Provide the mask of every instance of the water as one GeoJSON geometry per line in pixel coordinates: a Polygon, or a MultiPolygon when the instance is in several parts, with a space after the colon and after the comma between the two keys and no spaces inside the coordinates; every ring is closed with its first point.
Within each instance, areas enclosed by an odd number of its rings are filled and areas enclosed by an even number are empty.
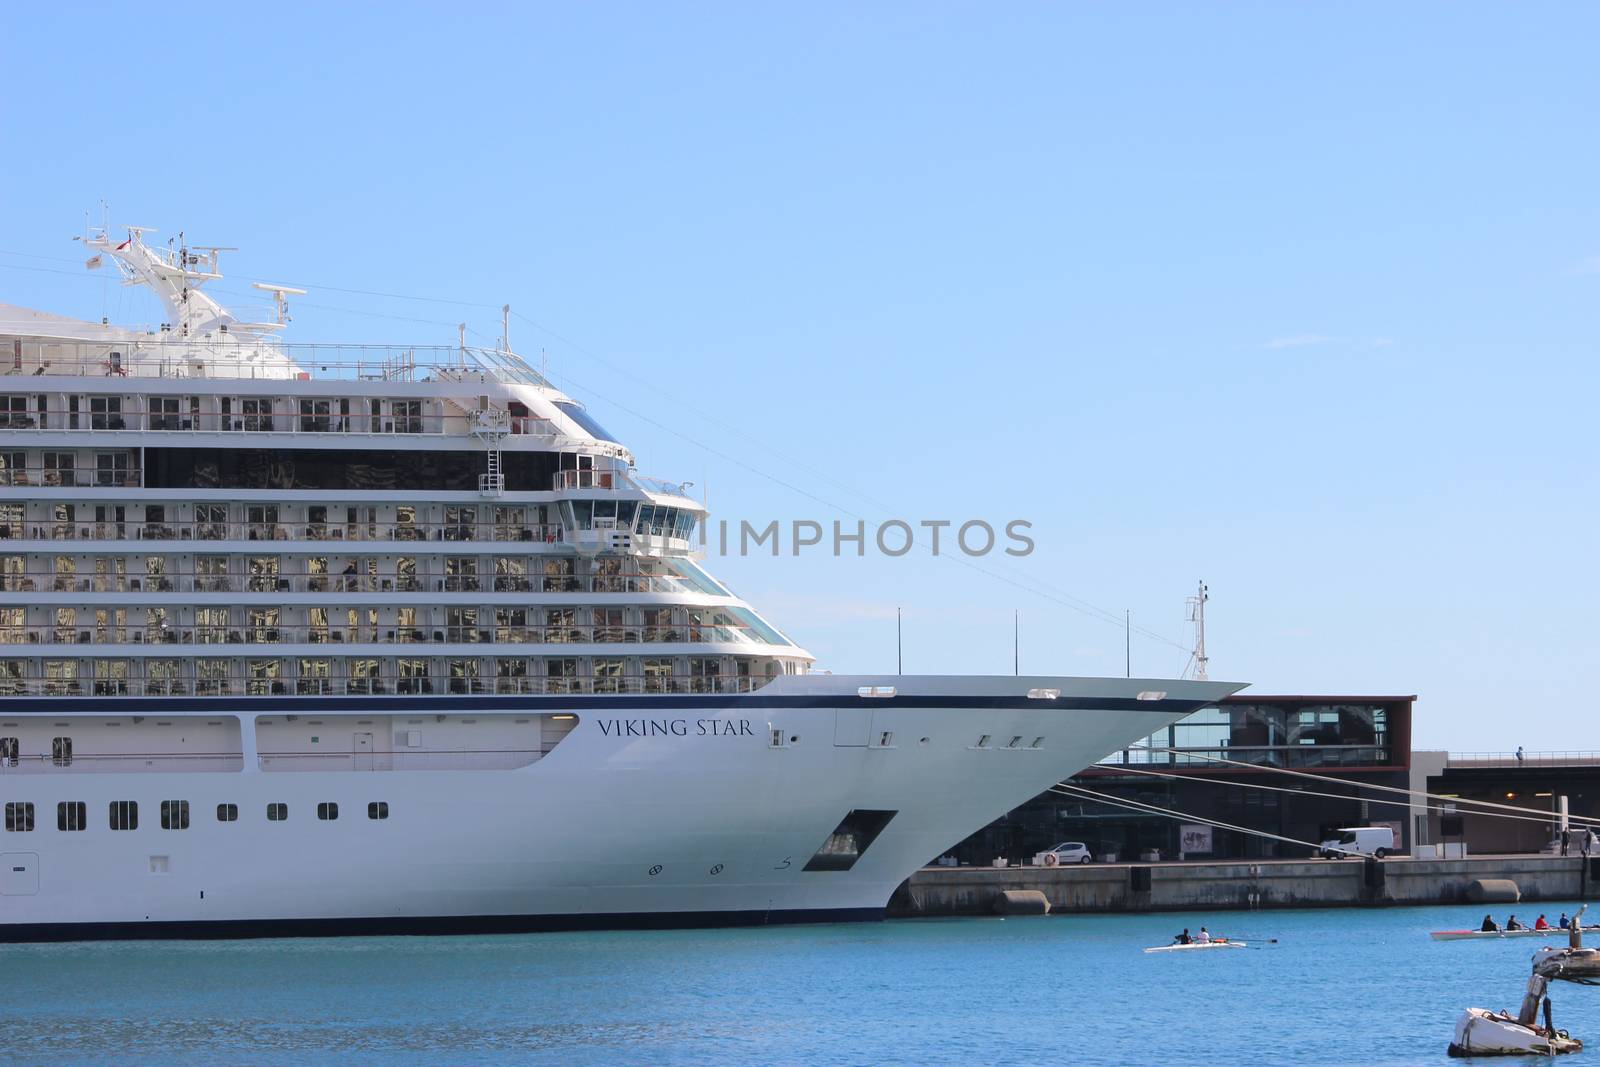
{"type": "MultiPolygon", "coordinates": [[[[938,920],[773,929],[444,938],[391,938],[0,946],[3,1059],[9,1063],[294,1064],[322,1063],[781,1064],[980,1063],[1161,1064],[1443,1064],[1454,1019],[1464,1007],[1517,1008],[1535,941],[1435,943],[1428,930],[1476,926],[1482,915],[1463,908],[938,920]],[[1203,922],[1221,933],[1282,939],[1259,950],[1145,955],[1139,950],[1203,922]]],[[[1600,989],[1559,985],[1553,990],[1556,1022],[1600,1046],[1600,989]]],[[[1600,1059],[1591,1051],[1565,1062],[1600,1059]]]]}

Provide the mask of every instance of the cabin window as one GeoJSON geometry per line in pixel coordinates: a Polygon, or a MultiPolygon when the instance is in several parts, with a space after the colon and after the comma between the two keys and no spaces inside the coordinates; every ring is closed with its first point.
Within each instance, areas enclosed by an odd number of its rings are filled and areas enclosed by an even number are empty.
{"type": "Polygon", "coordinates": [[[368,817],[372,820],[386,820],[389,816],[389,804],[385,801],[383,802],[369,802],[368,809],[368,817]]]}
{"type": "Polygon", "coordinates": [[[269,821],[285,821],[287,818],[287,803],[269,803],[267,806],[267,817],[269,821]]]}
{"type": "Polygon", "coordinates": [[[85,802],[79,801],[63,801],[57,803],[57,822],[58,830],[69,832],[85,831],[87,827],[86,806],[85,802]]]}
{"type": "Polygon", "coordinates": [[[272,414],[272,400],[267,398],[245,398],[240,401],[240,410],[245,431],[271,432],[274,428],[272,414]]]}
{"type": "Polygon", "coordinates": [[[190,809],[188,800],[167,800],[160,803],[160,820],[161,828],[169,830],[184,830],[189,828],[190,818],[190,809]]]}
{"type": "Polygon", "coordinates": [[[20,743],[17,737],[0,737],[0,765],[15,767],[19,764],[20,750],[20,743]]]}
{"type": "Polygon", "coordinates": [[[317,808],[317,816],[319,820],[328,821],[338,820],[338,807],[337,803],[331,802],[320,802],[317,808]]]}
{"type": "Polygon", "coordinates": [[[220,822],[233,822],[238,820],[238,808],[236,804],[232,803],[219,803],[217,806],[217,820],[220,822]]]}
{"type": "Polygon", "coordinates": [[[15,832],[30,832],[34,830],[35,824],[35,805],[31,802],[6,802],[5,807],[5,830],[15,832]]]}
{"type": "Polygon", "coordinates": [[[138,825],[138,806],[136,801],[126,800],[109,802],[109,821],[110,829],[114,831],[127,831],[136,830],[138,825]]]}
{"type": "Polygon", "coordinates": [[[71,737],[54,737],[52,741],[52,764],[59,767],[71,766],[73,757],[73,743],[71,737]]]}

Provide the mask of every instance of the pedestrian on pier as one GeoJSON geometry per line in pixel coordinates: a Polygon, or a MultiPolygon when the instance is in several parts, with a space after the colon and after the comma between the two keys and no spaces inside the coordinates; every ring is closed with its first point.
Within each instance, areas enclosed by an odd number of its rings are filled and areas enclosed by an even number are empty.
{"type": "Polygon", "coordinates": [[[1571,839],[1571,833],[1570,828],[1564,827],[1561,832],[1560,839],[1560,855],[1564,857],[1568,856],[1571,839]]]}
{"type": "Polygon", "coordinates": [[[1515,753],[1515,757],[1520,768],[1523,765],[1525,760],[1525,755],[1523,746],[1519,745],[1515,753]]]}

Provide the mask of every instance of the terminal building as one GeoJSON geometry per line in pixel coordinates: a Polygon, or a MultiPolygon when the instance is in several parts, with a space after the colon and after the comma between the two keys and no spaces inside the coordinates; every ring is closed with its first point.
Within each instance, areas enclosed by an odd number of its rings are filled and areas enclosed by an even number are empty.
{"type": "Polygon", "coordinates": [[[1320,842],[1341,826],[1388,825],[1395,829],[1398,851],[1408,851],[1414,842],[1438,840],[1438,818],[1430,824],[1404,795],[1375,793],[1348,783],[1422,789],[1425,781],[1412,773],[1411,738],[1414,696],[1279,696],[1238,695],[1176,723],[1139,744],[1110,755],[1064,784],[1101,795],[1048,791],[970,837],[950,853],[960,862],[983,866],[1002,856],[1014,864],[1064,841],[1082,841],[1098,859],[1166,859],[1301,858],[1312,854],[1307,842],[1320,842]],[[1192,823],[1155,811],[1121,807],[1119,803],[1200,817],[1192,823]],[[1221,823],[1276,835],[1278,840],[1207,824],[1221,823]],[[1316,776],[1319,780],[1279,773],[1286,769],[1316,776]]]}

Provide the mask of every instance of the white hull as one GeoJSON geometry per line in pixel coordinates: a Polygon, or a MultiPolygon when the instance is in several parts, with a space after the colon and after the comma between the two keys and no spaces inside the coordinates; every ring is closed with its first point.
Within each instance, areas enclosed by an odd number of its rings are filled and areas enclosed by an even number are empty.
{"type": "MultiPolygon", "coordinates": [[[[506,929],[877,917],[906,876],[989,821],[1106,754],[1237,688],[1221,683],[1161,682],[1166,699],[1140,702],[1132,694],[1155,684],[1136,680],[992,678],[849,678],[815,675],[783,679],[748,697],[568,698],[580,722],[546,757],[508,770],[419,770],[55,771],[0,775],[5,800],[35,803],[36,829],[0,835],[0,939],[506,929]],[[853,809],[896,813],[848,871],[803,869],[853,809]],[[140,802],[141,826],[130,833],[108,830],[107,807],[120,799],[140,802]],[[155,812],[168,799],[188,799],[193,819],[186,830],[161,830],[155,812]],[[85,801],[88,830],[60,833],[55,822],[58,801],[85,801]],[[897,686],[893,699],[859,699],[859,685],[897,686]],[[1023,694],[1044,684],[1061,690],[1059,699],[1026,699],[1023,694]],[[238,821],[218,822],[213,812],[223,802],[238,805],[238,821]],[[288,820],[267,821],[267,804],[288,804],[288,820]],[[337,821],[318,821],[317,805],[338,803],[337,821]],[[375,800],[389,804],[387,820],[366,818],[375,800]]],[[[484,698],[443,698],[428,710],[495,705],[484,698]]],[[[529,710],[560,703],[560,698],[509,698],[529,710]]],[[[138,701],[99,701],[127,718],[138,701]]],[[[45,716],[83,715],[59,699],[45,716]]],[[[308,701],[303,709],[338,707],[339,700],[308,701]]]]}

